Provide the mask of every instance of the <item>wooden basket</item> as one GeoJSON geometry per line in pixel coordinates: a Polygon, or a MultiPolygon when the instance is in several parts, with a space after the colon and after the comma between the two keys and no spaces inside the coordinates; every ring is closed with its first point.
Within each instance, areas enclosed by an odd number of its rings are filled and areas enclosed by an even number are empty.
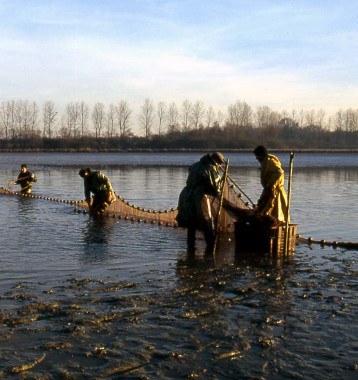
{"type": "MultiPolygon", "coordinates": [[[[282,256],[285,252],[285,234],[286,226],[270,227],[258,225],[252,225],[248,223],[236,222],[235,225],[235,246],[236,252],[248,252],[276,254],[282,256]]],[[[296,224],[290,224],[288,232],[288,254],[292,255],[295,249],[297,226],[296,224]]]]}

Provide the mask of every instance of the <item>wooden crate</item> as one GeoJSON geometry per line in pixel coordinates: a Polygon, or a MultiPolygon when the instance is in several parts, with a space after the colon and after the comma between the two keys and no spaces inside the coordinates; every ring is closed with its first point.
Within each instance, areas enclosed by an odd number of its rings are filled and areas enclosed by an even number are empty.
{"type": "MultiPolygon", "coordinates": [[[[267,253],[280,255],[284,255],[285,247],[285,234],[286,228],[285,226],[273,227],[269,227],[256,224],[252,225],[248,223],[237,222],[235,225],[235,246],[236,252],[244,252],[267,253]]],[[[288,254],[292,255],[294,251],[297,231],[297,224],[289,224],[288,249],[288,254]]]]}

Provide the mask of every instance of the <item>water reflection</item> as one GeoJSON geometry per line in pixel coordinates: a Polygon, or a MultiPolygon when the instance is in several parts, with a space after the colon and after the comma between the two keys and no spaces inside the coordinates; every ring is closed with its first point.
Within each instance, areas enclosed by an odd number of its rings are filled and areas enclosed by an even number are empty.
{"type": "MultiPolygon", "coordinates": [[[[8,370],[33,363],[46,353],[46,359],[24,373],[12,375],[30,378],[99,378],[103,374],[113,372],[112,378],[279,378],[356,378],[357,372],[358,307],[357,300],[357,252],[327,247],[298,245],[293,262],[270,256],[235,254],[234,244],[220,242],[215,257],[205,257],[205,241],[199,236],[197,255],[186,255],[186,234],[184,230],[99,218],[73,212],[73,206],[40,200],[0,195],[1,257],[0,302],[1,344],[0,367],[4,377],[11,376],[8,370]],[[24,234],[25,244],[19,242],[24,234]]],[[[161,209],[176,206],[179,193],[185,182],[188,168],[176,166],[168,167],[119,166],[117,156],[89,154],[85,160],[77,158],[82,156],[56,154],[51,157],[54,167],[46,165],[35,170],[40,179],[36,188],[37,194],[72,199],[83,199],[83,184],[78,176],[78,167],[101,164],[123,197],[142,207],[161,209]],[[103,166],[110,161],[117,162],[115,166],[103,166]],[[69,166],[61,166],[65,159],[69,166]]],[[[299,233],[304,237],[312,236],[317,239],[356,241],[357,212],[354,203],[358,182],[358,169],[325,167],[300,169],[298,154],[293,178],[292,217],[299,225],[299,233]]],[[[258,171],[253,167],[242,167],[241,155],[235,168],[230,168],[233,177],[254,200],[261,192],[258,171]]],[[[13,165],[6,161],[0,162],[0,167],[17,174],[19,155],[13,165]]],[[[1,172],[3,185],[13,177],[1,172]]],[[[184,163],[191,163],[201,156],[190,156],[184,163]]],[[[255,161],[251,153],[248,158],[250,164],[255,161]]],[[[36,156],[40,163],[42,155],[36,156]]]]}
{"type": "Polygon", "coordinates": [[[178,264],[194,268],[198,267],[216,269],[234,265],[236,267],[243,267],[248,266],[260,268],[279,268],[291,263],[294,262],[294,253],[287,256],[272,253],[254,252],[236,252],[234,236],[230,235],[225,235],[220,238],[214,255],[199,252],[204,252],[205,245],[201,239],[198,240],[199,245],[198,254],[187,249],[187,254],[185,259],[180,259],[178,264]]]}
{"type": "Polygon", "coordinates": [[[18,214],[19,218],[29,219],[31,218],[31,214],[33,214],[34,210],[33,198],[19,197],[17,198],[18,214]]]}
{"type": "MultiPolygon", "coordinates": [[[[271,373],[279,372],[281,363],[271,360],[273,355],[284,358],[290,355],[289,349],[281,343],[290,338],[292,329],[288,328],[286,316],[296,317],[295,295],[289,288],[297,269],[289,263],[285,263],[272,257],[250,255],[239,256],[240,264],[217,267],[212,257],[188,255],[184,260],[179,260],[176,267],[177,283],[175,290],[177,307],[181,309],[179,317],[191,323],[188,333],[195,331],[195,338],[190,341],[193,348],[193,360],[203,366],[206,372],[221,378],[265,378],[271,373]],[[270,261],[270,265],[265,264],[270,261]]],[[[219,251],[217,258],[222,258],[223,252],[219,251]]]]}
{"type": "Polygon", "coordinates": [[[84,255],[82,256],[83,260],[87,263],[96,262],[106,262],[110,254],[110,250],[111,236],[113,232],[113,227],[115,223],[113,219],[103,216],[89,216],[89,219],[82,231],[83,237],[83,245],[84,255]]]}

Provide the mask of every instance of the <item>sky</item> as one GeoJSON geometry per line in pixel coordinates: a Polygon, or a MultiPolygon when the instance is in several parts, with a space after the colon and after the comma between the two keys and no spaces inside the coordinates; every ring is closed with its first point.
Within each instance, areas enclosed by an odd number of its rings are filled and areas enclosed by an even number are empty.
{"type": "Polygon", "coordinates": [[[228,106],[238,101],[244,101],[254,108],[265,105],[276,111],[324,109],[330,115],[341,109],[358,108],[358,0],[285,0],[70,0],[0,0],[0,102],[10,100],[25,100],[43,103],[51,99],[60,110],[68,103],[85,101],[91,106],[98,102],[108,105],[125,99],[134,110],[143,104],[145,98],[150,98],[155,105],[158,101],[173,102],[180,106],[184,100],[203,102],[205,106],[226,112],[228,106]]]}

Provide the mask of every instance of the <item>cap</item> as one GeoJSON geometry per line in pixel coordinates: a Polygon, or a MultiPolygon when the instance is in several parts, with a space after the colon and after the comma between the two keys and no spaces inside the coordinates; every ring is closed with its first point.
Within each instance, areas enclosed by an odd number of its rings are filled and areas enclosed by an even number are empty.
{"type": "Polygon", "coordinates": [[[217,164],[221,164],[225,162],[225,159],[223,154],[219,152],[216,152],[212,154],[211,157],[217,164]]]}
{"type": "Polygon", "coordinates": [[[264,146],[260,145],[256,147],[253,152],[256,156],[265,157],[268,155],[268,151],[267,150],[264,146]]]}
{"type": "Polygon", "coordinates": [[[80,169],[79,174],[82,178],[84,178],[86,173],[88,172],[88,169],[82,169],[84,168],[80,169]]]}

